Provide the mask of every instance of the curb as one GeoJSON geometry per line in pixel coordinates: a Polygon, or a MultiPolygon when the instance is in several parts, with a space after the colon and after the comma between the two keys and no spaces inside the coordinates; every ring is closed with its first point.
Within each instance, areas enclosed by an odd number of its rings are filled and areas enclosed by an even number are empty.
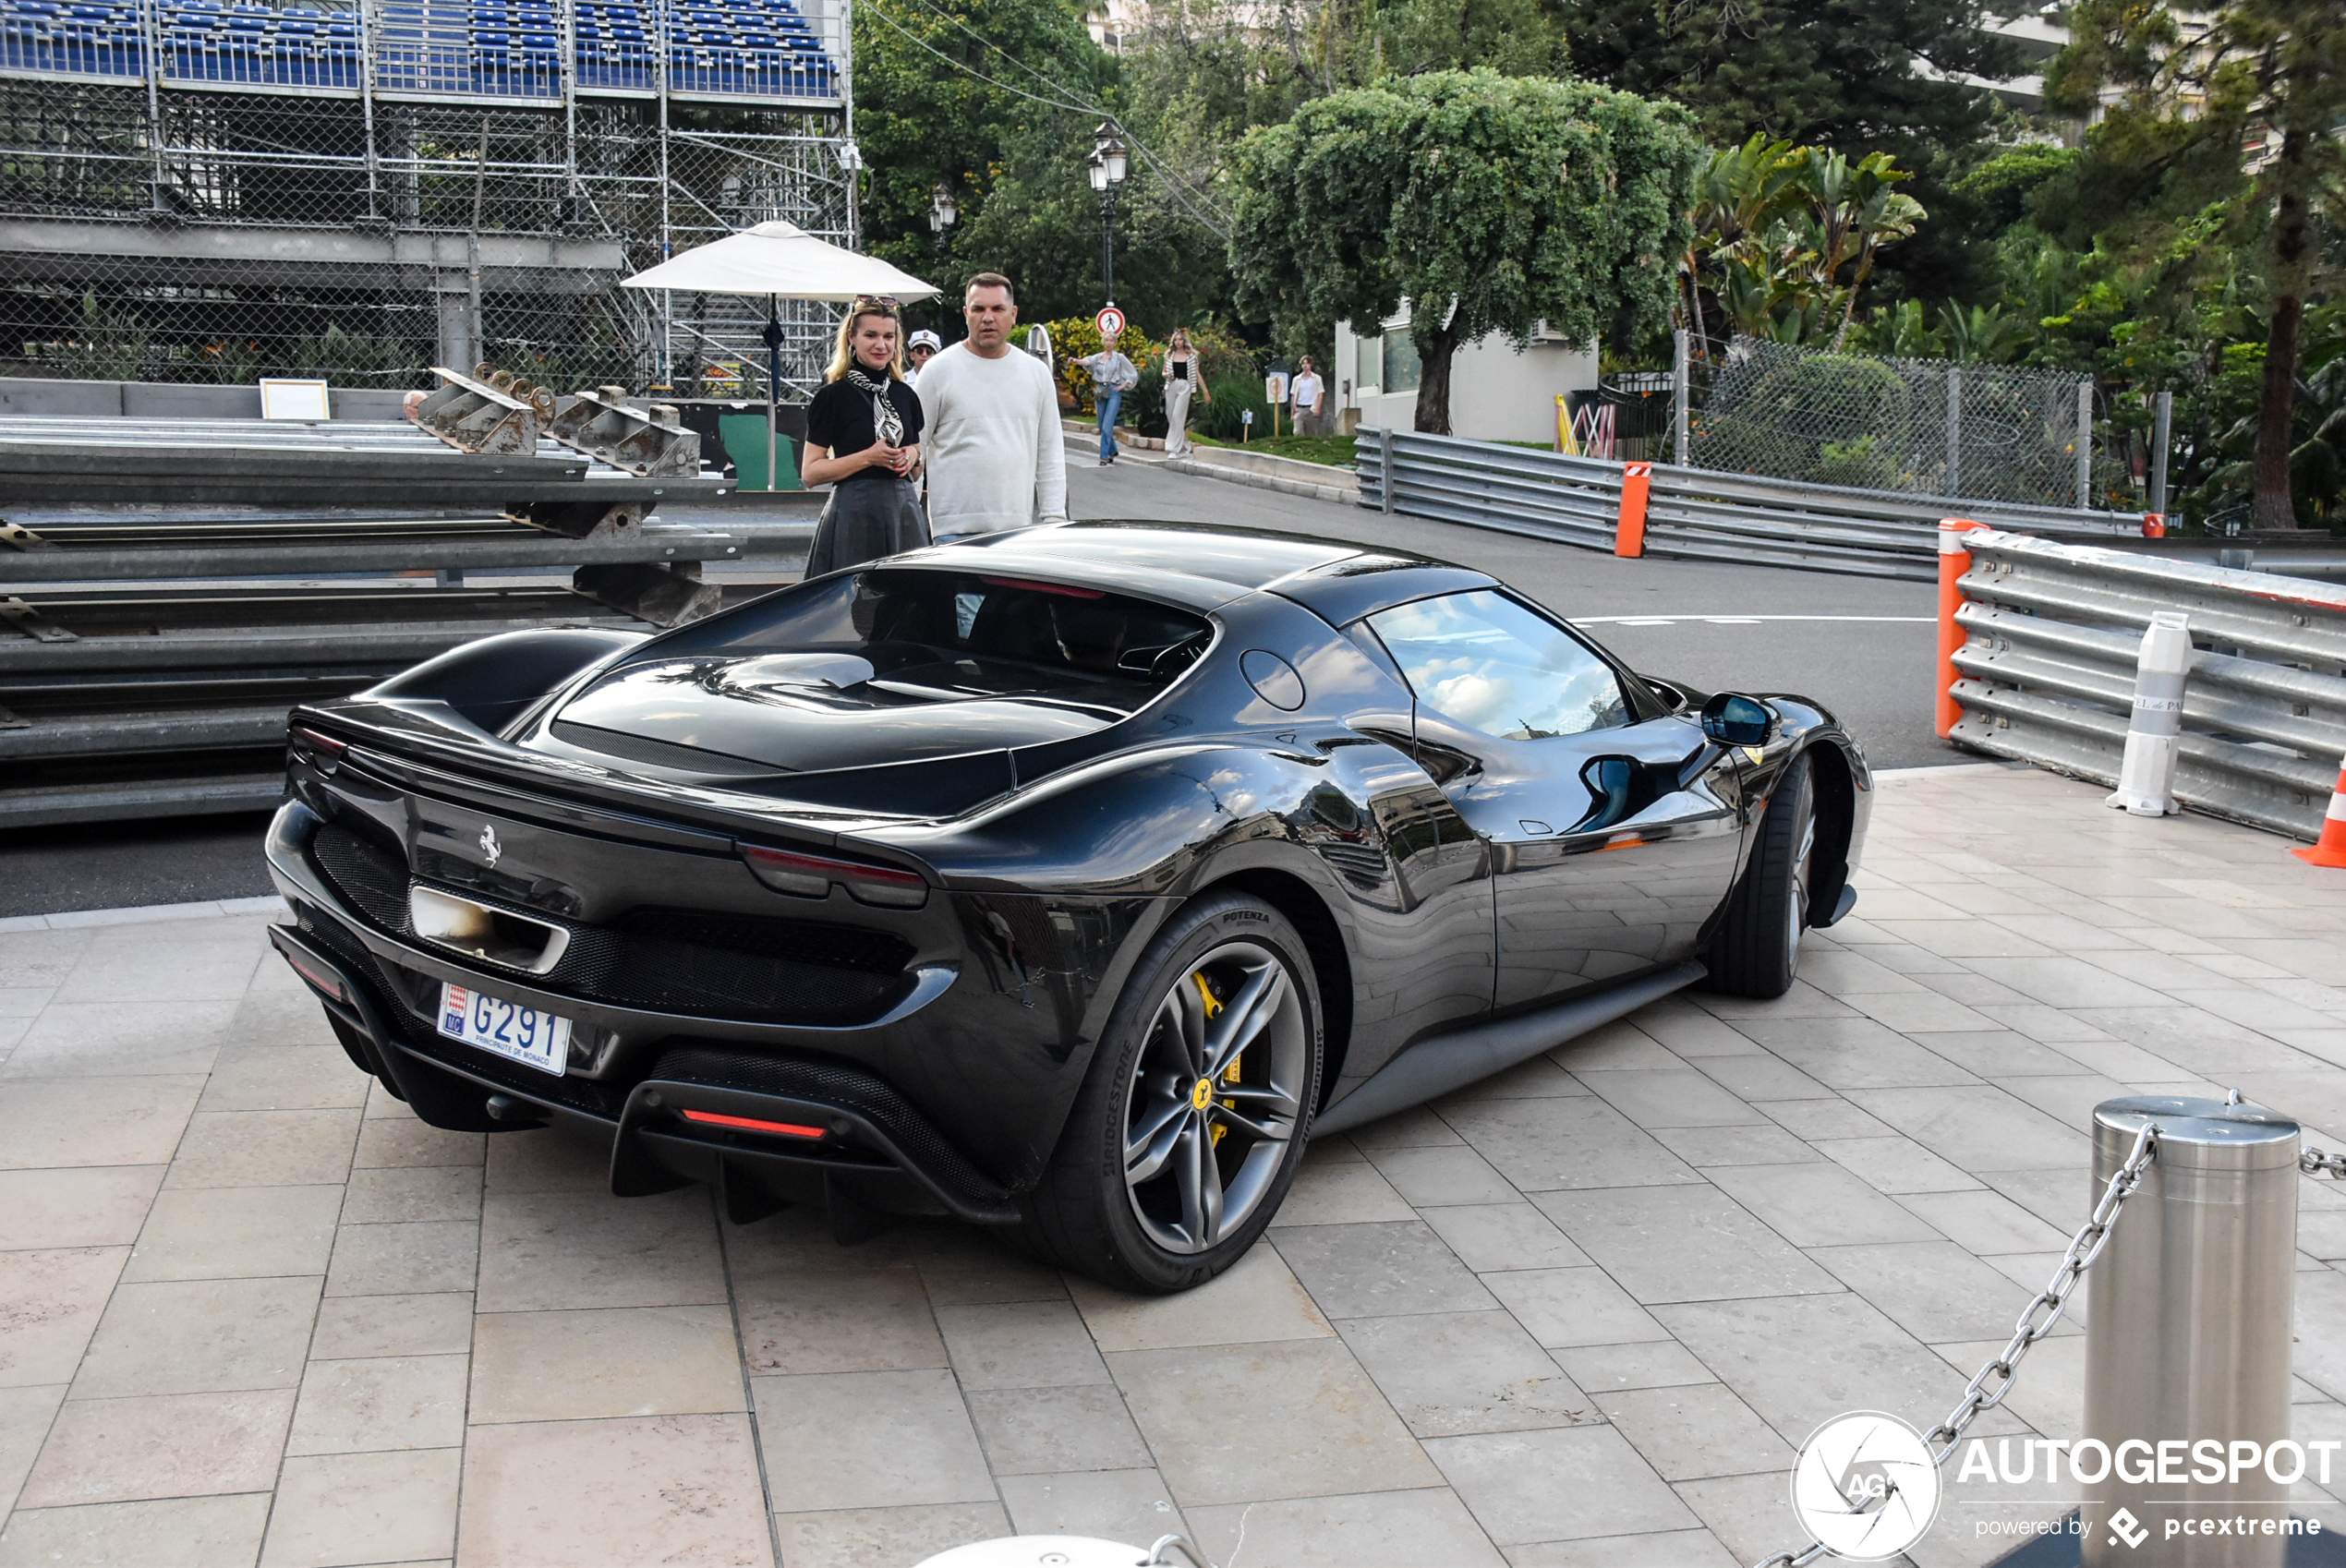
{"type": "Polygon", "coordinates": [[[266,897],[0,917],[0,933],[188,920],[284,912],[286,906],[282,898],[274,894],[266,897]]]}
{"type": "Polygon", "coordinates": [[[1239,469],[1186,457],[1165,459],[1160,465],[1169,471],[1226,481],[1340,505],[1359,505],[1360,496],[1357,487],[1320,484],[1239,469]]]}

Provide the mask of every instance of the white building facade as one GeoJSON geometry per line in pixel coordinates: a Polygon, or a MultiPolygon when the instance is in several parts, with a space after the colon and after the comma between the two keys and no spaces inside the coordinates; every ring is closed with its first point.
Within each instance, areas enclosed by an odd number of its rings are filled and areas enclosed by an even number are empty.
{"type": "MultiPolygon", "coordinates": [[[[1556,398],[1567,392],[1593,391],[1599,383],[1599,362],[1593,344],[1573,344],[1559,335],[1540,334],[1529,348],[1519,349],[1496,333],[1461,346],[1453,358],[1449,411],[1453,434],[1469,439],[1549,443],[1555,438],[1556,398]]],[[[1365,336],[1345,322],[1336,327],[1335,360],[1326,376],[1338,410],[1357,410],[1358,426],[1413,429],[1421,368],[1405,310],[1365,336]]]]}

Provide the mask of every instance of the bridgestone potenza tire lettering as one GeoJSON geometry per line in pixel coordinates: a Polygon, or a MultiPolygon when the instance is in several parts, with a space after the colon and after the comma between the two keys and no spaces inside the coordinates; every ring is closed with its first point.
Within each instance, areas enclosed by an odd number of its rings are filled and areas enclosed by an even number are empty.
{"type": "Polygon", "coordinates": [[[1810,759],[1805,753],[1790,763],[1772,791],[1744,876],[1731,895],[1709,959],[1709,989],[1763,1000],[1785,995],[1796,979],[1800,938],[1808,923],[1817,830],[1816,793],[1810,759]]]}
{"type": "Polygon", "coordinates": [[[1045,1258],[1112,1286],[1152,1295],[1182,1291],[1212,1278],[1240,1258],[1266,1227],[1291,1186],[1319,1092],[1324,1052],[1319,996],[1305,942],[1282,914],[1256,899],[1232,893],[1206,895],[1180,911],[1151,943],[1115,1007],[1046,1175],[1024,1201],[1024,1240],[1045,1258]]]}

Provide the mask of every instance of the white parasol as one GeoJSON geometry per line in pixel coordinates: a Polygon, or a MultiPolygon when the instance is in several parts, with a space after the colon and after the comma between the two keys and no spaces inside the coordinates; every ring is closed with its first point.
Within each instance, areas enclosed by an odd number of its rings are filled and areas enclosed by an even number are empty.
{"type": "Polygon", "coordinates": [[[889,296],[901,301],[930,297],[941,291],[882,260],[828,243],[784,221],[765,223],[685,252],[623,281],[623,286],[845,303],[862,295],[889,296]]]}
{"type": "Polygon", "coordinates": [[[864,296],[884,296],[901,301],[931,297],[942,292],[886,262],[826,242],[784,221],[762,223],[687,251],[623,281],[623,287],[768,297],[770,318],[764,338],[768,350],[768,488],[775,485],[776,406],[782,336],[775,307],[781,297],[843,304],[864,296]]]}

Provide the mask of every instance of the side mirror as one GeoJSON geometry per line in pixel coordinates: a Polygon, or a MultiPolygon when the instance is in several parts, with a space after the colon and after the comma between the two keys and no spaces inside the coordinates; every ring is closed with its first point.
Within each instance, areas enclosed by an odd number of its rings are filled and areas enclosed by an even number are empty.
{"type": "Polygon", "coordinates": [[[1710,698],[1701,711],[1701,729],[1708,739],[1723,746],[1749,747],[1764,746],[1776,736],[1781,717],[1772,706],[1754,697],[1732,694],[1719,694],[1710,698]]]}

